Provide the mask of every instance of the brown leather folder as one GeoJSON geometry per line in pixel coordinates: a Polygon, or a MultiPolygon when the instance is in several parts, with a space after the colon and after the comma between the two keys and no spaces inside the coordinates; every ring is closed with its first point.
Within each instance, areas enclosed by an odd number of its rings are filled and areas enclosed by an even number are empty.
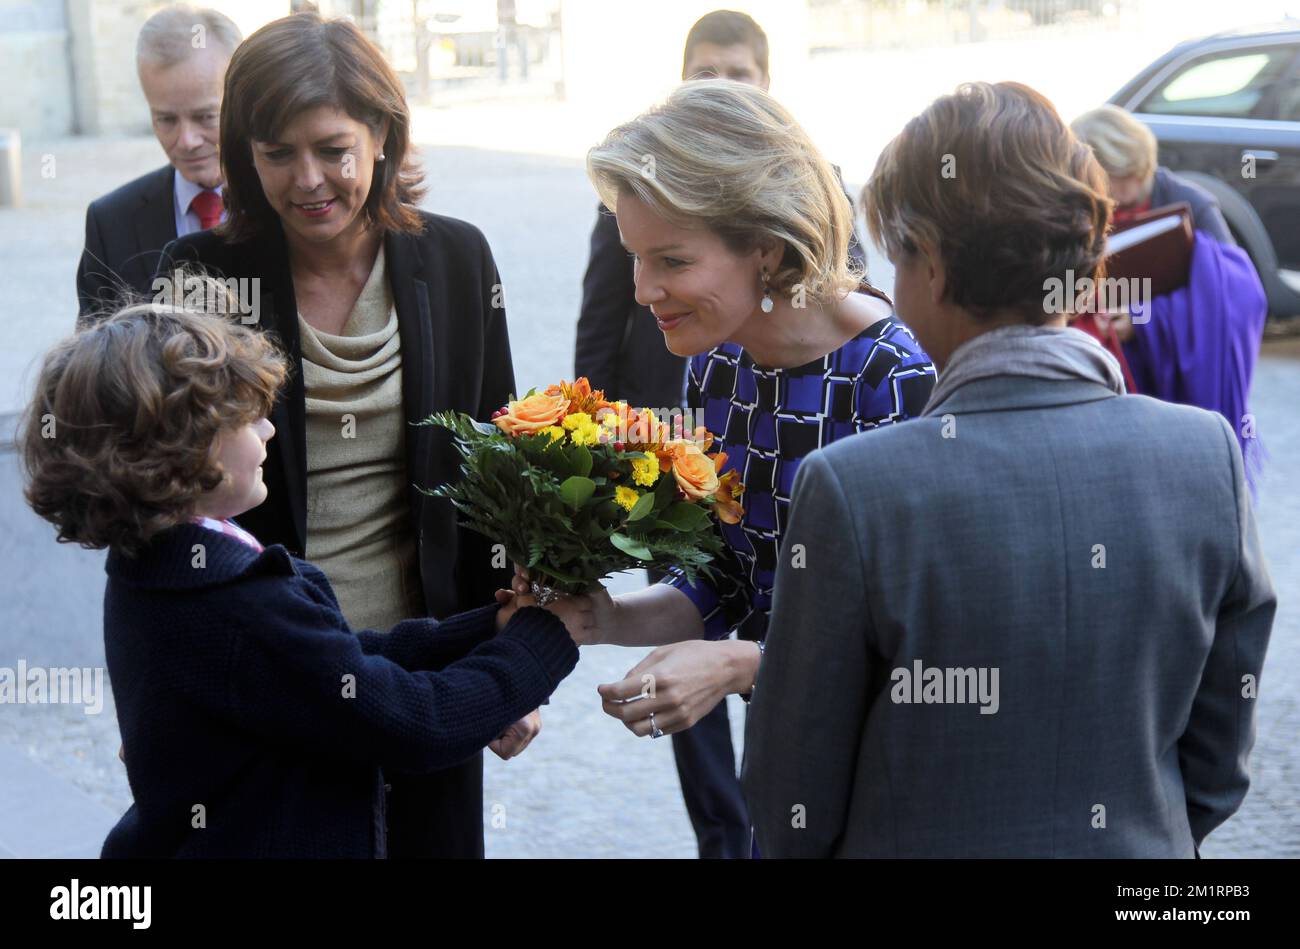
{"type": "Polygon", "coordinates": [[[1124,279],[1151,278],[1151,295],[1158,296],[1187,285],[1189,277],[1194,234],[1190,204],[1183,202],[1147,211],[1116,227],[1107,239],[1106,276],[1124,279]]]}

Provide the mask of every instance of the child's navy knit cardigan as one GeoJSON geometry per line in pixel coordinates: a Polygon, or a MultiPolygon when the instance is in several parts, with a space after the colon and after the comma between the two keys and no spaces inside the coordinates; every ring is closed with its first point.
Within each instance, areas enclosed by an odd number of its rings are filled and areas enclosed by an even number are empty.
{"type": "Polygon", "coordinates": [[[134,803],[105,841],[103,856],[284,857],[380,857],[386,854],[384,770],[424,773],[453,765],[472,755],[540,704],[576,665],[578,652],[559,619],[537,607],[521,608],[497,636],[495,603],[438,622],[428,618],[403,621],[388,631],[350,631],[324,573],[275,544],[260,552],[235,538],[189,523],[161,532],[134,560],[113,550],[108,557],[104,622],[107,660],[134,803]]]}

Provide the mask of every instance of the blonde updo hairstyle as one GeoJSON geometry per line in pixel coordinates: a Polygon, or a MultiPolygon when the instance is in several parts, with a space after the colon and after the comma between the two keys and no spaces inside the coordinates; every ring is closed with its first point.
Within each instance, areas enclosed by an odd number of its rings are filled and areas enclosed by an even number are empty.
{"type": "Polygon", "coordinates": [[[735,254],[747,254],[773,238],[784,246],[783,257],[767,283],[775,294],[793,295],[802,285],[806,300],[821,305],[833,305],[858,286],[862,275],[847,255],[854,214],[835,170],[788,111],[760,88],[722,79],[682,83],[664,103],[613,130],[587,157],[587,172],[603,203],[613,212],[621,195],[632,194],[673,225],[714,232],[735,254]]]}

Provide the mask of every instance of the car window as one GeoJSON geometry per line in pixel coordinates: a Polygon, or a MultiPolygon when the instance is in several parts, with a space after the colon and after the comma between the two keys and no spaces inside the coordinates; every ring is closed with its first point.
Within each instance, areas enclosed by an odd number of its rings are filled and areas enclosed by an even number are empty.
{"type": "Polygon", "coordinates": [[[1295,51],[1290,45],[1219,53],[1198,59],[1186,65],[1162,84],[1136,111],[1152,114],[1245,118],[1260,117],[1257,111],[1266,93],[1284,75],[1295,51]]]}
{"type": "Polygon", "coordinates": [[[1277,118],[1284,121],[1300,122],[1300,69],[1293,69],[1289,77],[1282,82],[1277,95],[1278,103],[1277,118]]]}

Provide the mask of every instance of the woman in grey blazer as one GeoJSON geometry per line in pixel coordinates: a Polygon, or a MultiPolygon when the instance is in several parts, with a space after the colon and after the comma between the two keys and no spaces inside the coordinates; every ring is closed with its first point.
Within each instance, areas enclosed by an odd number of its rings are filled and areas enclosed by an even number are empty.
{"type": "Polygon", "coordinates": [[[1118,365],[1094,340],[1066,326],[1069,307],[1052,308],[1054,282],[1098,277],[1111,210],[1101,168],[1041,95],[1021,85],[974,83],[936,101],[886,148],[864,193],[868,225],[895,263],[897,309],[939,368],[939,382],[919,420],[838,441],[808,457],[799,470],[761,667],[748,720],[743,782],[760,850],[765,856],[1003,856],[1192,857],[1206,835],[1236,811],[1246,792],[1259,678],[1276,603],[1258,541],[1237,438],[1221,415],[1124,393],[1118,365]]]}

